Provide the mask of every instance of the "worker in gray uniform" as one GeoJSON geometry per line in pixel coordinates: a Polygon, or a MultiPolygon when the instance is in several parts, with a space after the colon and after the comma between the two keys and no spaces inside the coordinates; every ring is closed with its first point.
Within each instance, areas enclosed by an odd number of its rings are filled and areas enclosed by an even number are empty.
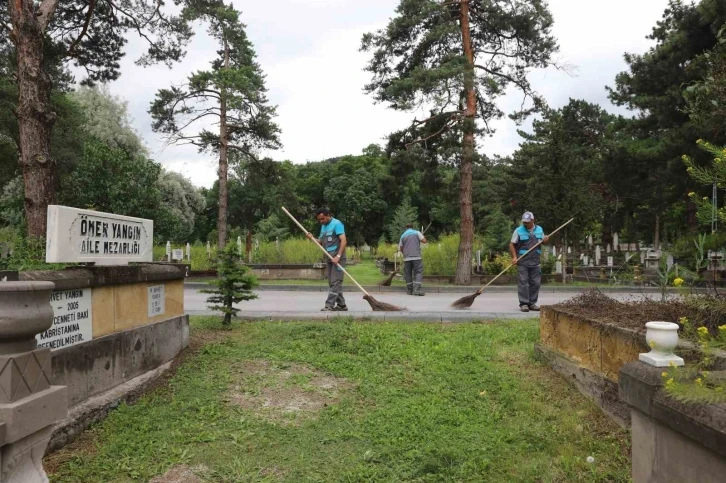
{"type": "Polygon", "coordinates": [[[404,258],[404,276],[407,286],[407,291],[408,295],[422,296],[426,295],[422,291],[421,287],[424,268],[423,264],[421,248],[421,243],[427,244],[427,241],[422,233],[413,229],[413,224],[406,224],[406,230],[402,235],[399,242],[399,249],[402,253],[404,258]]]}
{"type": "Polygon", "coordinates": [[[541,246],[527,254],[527,252],[540,242],[547,243],[550,238],[544,234],[544,230],[536,223],[533,213],[526,211],[522,217],[522,224],[514,230],[509,247],[513,263],[518,265],[518,292],[519,304],[521,312],[540,311],[539,305],[537,305],[541,282],[541,246]]]}

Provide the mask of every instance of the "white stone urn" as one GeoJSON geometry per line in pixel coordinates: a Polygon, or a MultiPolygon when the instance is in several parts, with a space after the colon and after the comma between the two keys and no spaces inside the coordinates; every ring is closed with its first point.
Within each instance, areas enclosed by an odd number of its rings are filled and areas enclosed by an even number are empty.
{"type": "Polygon", "coordinates": [[[673,353],[678,344],[678,325],[670,322],[653,321],[646,323],[646,341],[651,348],[651,352],[639,355],[639,360],[650,365],[657,367],[680,366],[684,366],[684,360],[673,353]]]}

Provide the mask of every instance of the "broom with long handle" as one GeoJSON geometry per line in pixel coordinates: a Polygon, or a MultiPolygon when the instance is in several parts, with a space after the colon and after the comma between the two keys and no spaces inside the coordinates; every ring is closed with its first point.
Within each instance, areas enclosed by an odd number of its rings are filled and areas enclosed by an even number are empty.
{"type": "MultiPolygon", "coordinates": [[[[515,262],[506,267],[506,268],[484,286],[479,289],[475,293],[461,298],[452,303],[450,307],[457,309],[462,309],[471,307],[476,298],[489,286],[512,267],[518,264],[515,262]]],[[[526,252],[520,257],[518,257],[518,261],[525,257],[530,253],[541,245],[544,241],[540,241],[526,252]]],[[[562,229],[575,219],[573,218],[549,234],[550,237],[562,229]]]]}
{"type": "MultiPolygon", "coordinates": [[[[385,279],[377,284],[380,286],[390,286],[394,277],[398,274],[398,269],[396,269],[385,279]]],[[[432,222],[423,230],[422,235],[425,235],[426,231],[431,227],[432,222]]]]}
{"type": "MultiPolygon", "coordinates": [[[[369,294],[345,269],[342,265],[336,264],[354,283],[364,294],[364,299],[370,304],[372,311],[402,311],[406,309],[394,305],[378,301],[369,294]]],[[[308,236],[310,234],[289,212],[286,208],[282,207],[282,209],[289,218],[308,236]]],[[[317,243],[315,243],[325,254],[331,261],[334,259],[322,246],[317,243]]]]}

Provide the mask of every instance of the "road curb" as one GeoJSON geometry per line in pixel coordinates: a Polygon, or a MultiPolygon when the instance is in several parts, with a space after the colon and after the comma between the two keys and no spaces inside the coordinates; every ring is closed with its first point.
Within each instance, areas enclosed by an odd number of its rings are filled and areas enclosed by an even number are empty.
{"type": "MultiPolygon", "coordinates": [[[[544,285],[540,288],[540,293],[583,293],[596,289],[604,293],[631,293],[635,294],[644,293],[662,293],[658,287],[610,287],[552,286],[544,285]]],[[[260,285],[254,290],[259,291],[315,292],[328,292],[328,286],[282,285],[260,285]]],[[[472,293],[481,287],[475,286],[425,286],[423,290],[427,293],[472,293]]],[[[405,287],[364,286],[365,290],[371,293],[405,293],[405,287]]],[[[504,286],[490,286],[485,290],[489,293],[509,293],[518,289],[514,284],[504,286]]],[[[185,282],[185,287],[198,290],[210,288],[209,284],[202,282],[185,282]]],[[[356,292],[358,288],[351,286],[345,286],[346,292],[356,292]]],[[[668,289],[667,293],[676,294],[681,292],[677,289],[668,289]]],[[[708,289],[697,289],[696,292],[706,292],[708,289]]]]}
{"type": "MultiPolygon", "coordinates": [[[[236,319],[244,321],[324,321],[343,320],[381,322],[471,323],[507,319],[536,319],[538,314],[482,312],[359,312],[351,312],[336,314],[325,312],[316,313],[288,311],[272,312],[241,312],[236,319]]],[[[185,311],[188,316],[222,316],[221,312],[206,311],[185,311]]]]}

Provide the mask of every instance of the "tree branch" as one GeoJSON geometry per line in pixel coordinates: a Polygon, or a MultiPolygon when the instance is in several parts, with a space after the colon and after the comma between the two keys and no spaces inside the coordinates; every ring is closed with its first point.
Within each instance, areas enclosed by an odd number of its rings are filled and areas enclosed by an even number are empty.
{"type": "Polygon", "coordinates": [[[68,50],[67,55],[71,57],[75,55],[75,51],[80,42],[87,32],[93,14],[95,9],[96,4],[96,0],[89,0],[89,6],[81,32],[78,36],[72,43],[68,50]]]}
{"type": "Polygon", "coordinates": [[[142,30],[143,27],[140,25],[135,17],[124,10],[120,8],[111,0],[106,0],[109,5],[121,13],[130,20],[140,37],[144,38],[150,45],[154,46],[157,44],[149,38],[142,30]]]}
{"type": "Polygon", "coordinates": [[[44,0],[38,8],[38,14],[37,12],[38,21],[41,27],[41,30],[45,33],[48,25],[57,7],[58,0],[44,0]]]}
{"type": "Polygon", "coordinates": [[[202,112],[204,113],[200,114],[189,121],[183,126],[181,128],[177,129],[177,132],[180,132],[184,130],[192,124],[198,120],[199,120],[207,116],[211,115],[219,117],[219,115],[214,113],[206,112],[202,112]]]}
{"type": "Polygon", "coordinates": [[[462,115],[466,110],[458,110],[456,111],[452,111],[444,113],[437,114],[426,119],[420,121],[415,119],[412,124],[415,126],[424,124],[429,122],[437,118],[447,115],[451,115],[452,117],[456,117],[462,115]]]}
{"type": "Polygon", "coordinates": [[[483,66],[476,64],[475,63],[475,67],[480,69],[492,75],[498,76],[511,82],[516,85],[525,92],[529,92],[530,88],[520,80],[517,80],[509,75],[501,72],[494,71],[483,66]]]}
{"type": "MultiPolygon", "coordinates": [[[[446,114],[452,114],[450,118],[444,125],[441,129],[434,133],[426,137],[415,140],[405,145],[406,149],[408,149],[412,146],[416,144],[423,143],[439,135],[454,126],[463,116],[465,111],[458,111],[451,113],[446,114]]],[[[419,125],[430,121],[441,116],[437,115],[423,121],[418,121],[414,120],[414,124],[418,124],[419,125]]]]}

